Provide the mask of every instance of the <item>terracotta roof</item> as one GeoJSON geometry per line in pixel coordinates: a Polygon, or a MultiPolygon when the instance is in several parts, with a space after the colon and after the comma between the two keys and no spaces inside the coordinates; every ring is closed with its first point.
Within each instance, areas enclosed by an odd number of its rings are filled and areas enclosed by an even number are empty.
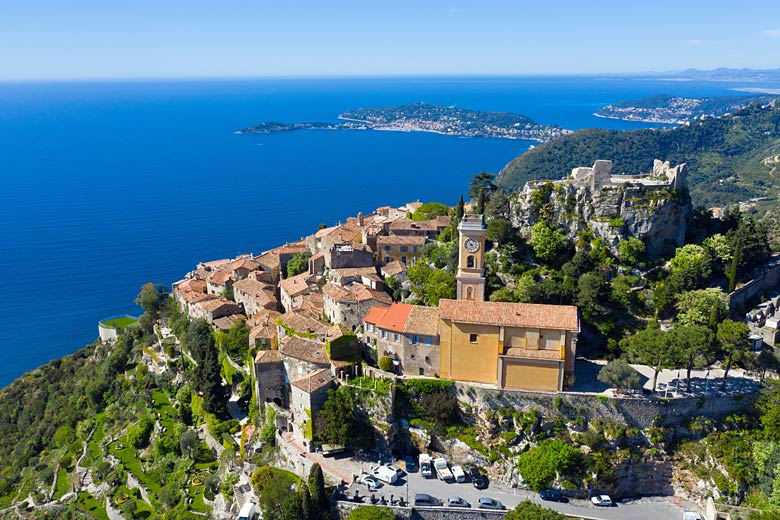
{"type": "Polygon", "coordinates": [[[246,319],[246,316],[242,314],[232,314],[227,316],[221,317],[213,320],[213,325],[217,328],[223,332],[227,331],[235,324],[246,319]]]}
{"type": "Polygon", "coordinates": [[[322,252],[318,252],[310,257],[310,260],[315,261],[320,259],[324,257],[324,253],[322,252]]]}
{"type": "Polygon", "coordinates": [[[215,285],[224,286],[232,277],[231,273],[221,269],[213,272],[208,278],[208,282],[215,285]]]}
{"type": "Polygon", "coordinates": [[[292,311],[287,313],[282,314],[278,319],[281,324],[299,333],[313,334],[318,335],[325,335],[328,330],[328,325],[318,320],[308,316],[298,311],[292,311]]]}
{"type": "Polygon", "coordinates": [[[442,299],[439,304],[439,314],[441,318],[460,322],[519,327],[579,331],[579,321],[577,307],[565,305],[554,305],[454,300],[442,299]]]}
{"type": "Polygon", "coordinates": [[[174,284],[174,290],[180,293],[189,292],[201,293],[205,293],[206,289],[206,281],[199,279],[185,279],[187,280],[182,280],[174,284]]]}
{"type": "Polygon", "coordinates": [[[399,274],[406,272],[406,265],[402,262],[398,261],[394,261],[387,264],[380,269],[382,273],[386,276],[396,276],[399,274]]]}
{"type": "Polygon", "coordinates": [[[351,292],[340,286],[333,284],[325,284],[322,289],[323,294],[336,301],[355,300],[351,292]]]}
{"type": "Polygon", "coordinates": [[[287,336],[280,340],[280,350],[282,355],[294,358],[316,364],[329,365],[330,361],[328,357],[325,344],[315,340],[293,336],[287,336]]]}
{"type": "Polygon", "coordinates": [[[395,232],[402,231],[406,232],[413,231],[425,232],[430,231],[435,231],[437,228],[436,221],[416,221],[406,218],[400,218],[391,223],[389,227],[391,235],[395,232]]]}
{"type": "Polygon", "coordinates": [[[411,311],[413,306],[409,304],[395,303],[388,307],[381,307],[375,306],[371,308],[364,319],[365,323],[371,323],[382,329],[398,332],[404,332],[404,328],[408,317],[411,311]]]}
{"type": "Polygon", "coordinates": [[[277,350],[260,350],[256,355],[254,360],[255,364],[265,364],[280,363],[282,360],[281,352],[277,350]]]}
{"type": "Polygon", "coordinates": [[[434,336],[438,335],[438,309],[433,307],[428,307],[413,305],[409,314],[403,331],[404,333],[430,336],[434,336]]]}
{"type": "Polygon", "coordinates": [[[251,297],[265,301],[275,300],[274,289],[271,285],[263,283],[251,278],[245,278],[234,283],[234,290],[245,294],[251,297]]]}
{"type": "Polygon", "coordinates": [[[232,261],[229,259],[222,259],[206,262],[201,262],[197,265],[199,269],[204,269],[208,271],[215,270],[225,266],[232,261]]]}
{"type": "Polygon", "coordinates": [[[207,312],[212,312],[220,308],[225,307],[232,307],[236,311],[234,314],[239,314],[239,309],[238,305],[231,301],[221,298],[216,298],[208,300],[197,303],[207,312]]]}
{"type": "Polygon", "coordinates": [[[187,303],[192,304],[200,303],[205,301],[212,300],[217,298],[217,296],[210,294],[206,294],[202,292],[188,291],[180,291],[179,294],[187,303]]]}
{"type": "Polygon", "coordinates": [[[304,253],[309,252],[308,246],[306,245],[305,241],[298,241],[300,242],[287,243],[284,245],[276,248],[271,251],[281,254],[287,254],[304,253]]]}
{"type": "Polygon", "coordinates": [[[280,270],[281,266],[281,262],[278,253],[271,251],[269,251],[257,257],[256,260],[264,269],[273,271],[276,270],[280,270]]]}
{"type": "Polygon", "coordinates": [[[232,271],[239,269],[245,269],[249,271],[253,271],[260,267],[259,263],[251,259],[247,258],[242,258],[235,260],[226,267],[232,271]]]}
{"type": "Polygon", "coordinates": [[[332,269],[329,271],[331,276],[336,276],[339,278],[376,274],[376,268],[372,266],[367,267],[345,268],[332,269]]]}
{"type": "Polygon", "coordinates": [[[292,382],[291,384],[303,391],[310,394],[320,390],[330,385],[336,378],[331,373],[329,369],[322,369],[302,378],[292,382]]]}
{"type": "Polygon", "coordinates": [[[192,278],[202,280],[206,280],[210,274],[212,272],[207,270],[199,268],[191,272],[187,275],[187,278],[192,278]]]}
{"type": "Polygon", "coordinates": [[[538,350],[534,349],[527,349],[514,347],[508,349],[505,354],[505,356],[519,358],[528,359],[549,360],[558,361],[562,360],[560,349],[551,350],[543,349],[538,350]]]}
{"type": "Polygon", "coordinates": [[[379,236],[377,239],[377,246],[390,245],[416,245],[421,246],[426,243],[426,238],[423,236],[379,236]]]}
{"type": "Polygon", "coordinates": [[[305,272],[292,277],[279,281],[279,288],[291,297],[293,297],[310,292],[310,287],[308,283],[308,280],[311,275],[305,272]]]}
{"type": "Polygon", "coordinates": [[[322,288],[323,293],[332,299],[339,302],[350,301],[354,301],[361,302],[371,300],[375,300],[390,305],[393,299],[386,293],[382,291],[374,290],[362,284],[357,283],[353,283],[345,287],[340,286],[333,284],[327,284],[322,288]]]}
{"type": "Polygon", "coordinates": [[[321,238],[328,235],[329,234],[335,230],[339,226],[330,226],[332,227],[327,227],[319,230],[314,234],[315,238],[321,238]]]}

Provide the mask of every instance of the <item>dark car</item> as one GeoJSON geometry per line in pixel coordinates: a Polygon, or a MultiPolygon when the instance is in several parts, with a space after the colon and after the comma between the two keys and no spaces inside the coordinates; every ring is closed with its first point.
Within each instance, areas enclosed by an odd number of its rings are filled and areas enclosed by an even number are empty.
{"type": "Polygon", "coordinates": [[[418,468],[417,467],[417,463],[414,456],[408,456],[404,458],[404,462],[406,471],[408,473],[416,472],[418,468]]]}
{"type": "Polygon", "coordinates": [[[417,506],[441,506],[441,501],[435,497],[427,494],[419,493],[415,494],[414,505],[417,506]]]}
{"type": "Polygon", "coordinates": [[[469,468],[468,474],[473,484],[476,489],[486,489],[488,486],[488,481],[486,477],[482,475],[478,468],[469,468]]]}
{"type": "Polygon", "coordinates": [[[540,492],[540,497],[542,500],[558,502],[563,502],[568,501],[563,496],[559,490],[555,489],[546,489],[540,492]]]}

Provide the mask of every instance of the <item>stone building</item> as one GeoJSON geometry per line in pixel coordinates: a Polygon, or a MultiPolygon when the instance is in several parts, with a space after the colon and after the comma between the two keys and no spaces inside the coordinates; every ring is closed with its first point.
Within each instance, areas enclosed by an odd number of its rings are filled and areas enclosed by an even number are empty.
{"type": "Polygon", "coordinates": [[[336,380],[329,369],[322,369],[295,380],[290,384],[290,421],[288,425],[288,431],[292,431],[294,439],[307,449],[312,450],[311,442],[316,433],[316,423],[314,419],[327,398],[327,391],[336,386],[336,380]]]}
{"type": "Polygon", "coordinates": [[[393,358],[395,370],[398,374],[411,375],[437,376],[439,371],[440,353],[438,330],[438,309],[434,308],[405,304],[395,303],[388,307],[372,307],[364,319],[364,340],[376,353],[377,358],[383,356],[393,358]]]}
{"type": "Polygon", "coordinates": [[[277,350],[261,350],[256,354],[253,365],[255,388],[255,393],[258,404],[273,402],[282,407],[286,407],[288,403],[286,377],[281,352],[277,350]]]}
{"type": "Polygon", "coordinates": [[[314,282],[314,277],[307,272],[282,280],[279,284],[279,292],[281,305],[285,312],[289,312],[300,307],[306,295],[316,289],[314,282]]]}
{"type": "Polygon", "coordinates": [[[234,281],[233,275],[228,271],[220,269],[213,272],[206,278],[207,286],[207,293],[219,296],[222,295],[232,288],[234,281]]]}
{"type": "Polygon", "coordinates": [[[323,250],[325,268],[330,269],[352,268],[373,267],[374,263],[374,255],[371,249],[361,243],[347,242],[349,243],[335,244],[331,248],[323,250]]]}
{"type": "Polygon", "coordinates": [[[263,283],[251,278],[245,278],[238,281],[233,284],[233,295],[235,302],[242,305],[247,315],[253,315],[265,310],[277,310],[278,304],[273,286],[263,283]]]}
{"type": "Polygon", "coordinates": [[[344,287],[332,284],[327,284],[322,288],[325,317],[332,323],[342,325],[354,331],[362,324],[363,318],[372,306],[389,306],[392,302],[392,298],[385,292],[372,289],[362,284],[353,283],[344,287]]]}
{"type": "Polygon", "coordinates": [[[290,380],[298,379],[314,371],[324,368],[330,368],[330,362],[325,343],[316,340],[293,336],[289,336],[280,339],[280,344],[279,351],[281,352],[286,374],[290,380]]]}
{"type": "Polygon", "coordinates": [[[422,249],[426,242],[425,236],[379,236],[377,239],[377,247],[376,256],[378,263],[387,264],[395,261],[399,261],[407,265],[412,266],[422,255],[422,249]]]}
{"type": "Polygon", "coordinates": [[[278,348],[278,334],[276,321],[282,314],[273,310],[262,310],[247,320],[247,325],[250,330],[249,337],[249,348],[274,349],[278,348]]]}
{"type": "Polygon", "coordinates": [[[188,314],[191,319],[203,319],[211,323],[217,318],[235,314],[242,314],[242,309],[235,302],[219,297],[215,297],[211,295],[207,295],[207,299],[197,301],[188,305],[188,314]]]}

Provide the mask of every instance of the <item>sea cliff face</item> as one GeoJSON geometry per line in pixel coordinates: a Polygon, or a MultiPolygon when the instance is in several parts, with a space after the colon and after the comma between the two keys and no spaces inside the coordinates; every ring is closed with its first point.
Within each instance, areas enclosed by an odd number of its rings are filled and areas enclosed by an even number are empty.
{"type": "Polygon", "coordinates": [[[530,235],[530,229],[544,214],[550,222],[562,229],[573,242],[583,231],[590,229],[596,237],[603,239],[612,254],[619,254],[619,242],[633,236],[645,242],[647,256],[654,258],[670,253],[684,244],[687,223],[692,213],[691,200],[686,190],[676,190],[669,188],[652,188],[627,184],[603,186],[593,191],[590,187],[569,183],[549,183],[548,187],[538,182],[528,184],[510,199],[511,220],[524,236],[530,235]]]}

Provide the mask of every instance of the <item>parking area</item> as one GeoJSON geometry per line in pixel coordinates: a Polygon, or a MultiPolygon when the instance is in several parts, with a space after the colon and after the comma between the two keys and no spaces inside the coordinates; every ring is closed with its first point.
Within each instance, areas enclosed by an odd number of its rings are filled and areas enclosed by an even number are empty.
{"type": "Polygon", "coordinates": [[[360,503],[371,504],[371,494],[379,505],[383,503],[395,505],[407,505],[414,501],[415,494],[420,493],[428,494],[444,502],[450,497],[460,497],[475,507],[481,497],[490,497],[502,503],[507,509],[511,509],[524,500],[530,500],[565,514],[585,518],[609,520],[643,520],[647,519],[670,520],[681,519],[684,508],[672,498],[647,498],[619,504],[611,508],[596,507],[586,500],[572,500],[567,503],[561,503],[542,501],[537,493],[509,488],[490,482],[487,489],[477,490],[470,482],[462,483],[447,482],[437,479],[424,479],[418,471],[410,474],[405,474],[393,484],[384,483],[378,490],[369,490],[365,484],[353,483],[345,489],[343,494],[353,501],[356,494],[360,503]]]}

